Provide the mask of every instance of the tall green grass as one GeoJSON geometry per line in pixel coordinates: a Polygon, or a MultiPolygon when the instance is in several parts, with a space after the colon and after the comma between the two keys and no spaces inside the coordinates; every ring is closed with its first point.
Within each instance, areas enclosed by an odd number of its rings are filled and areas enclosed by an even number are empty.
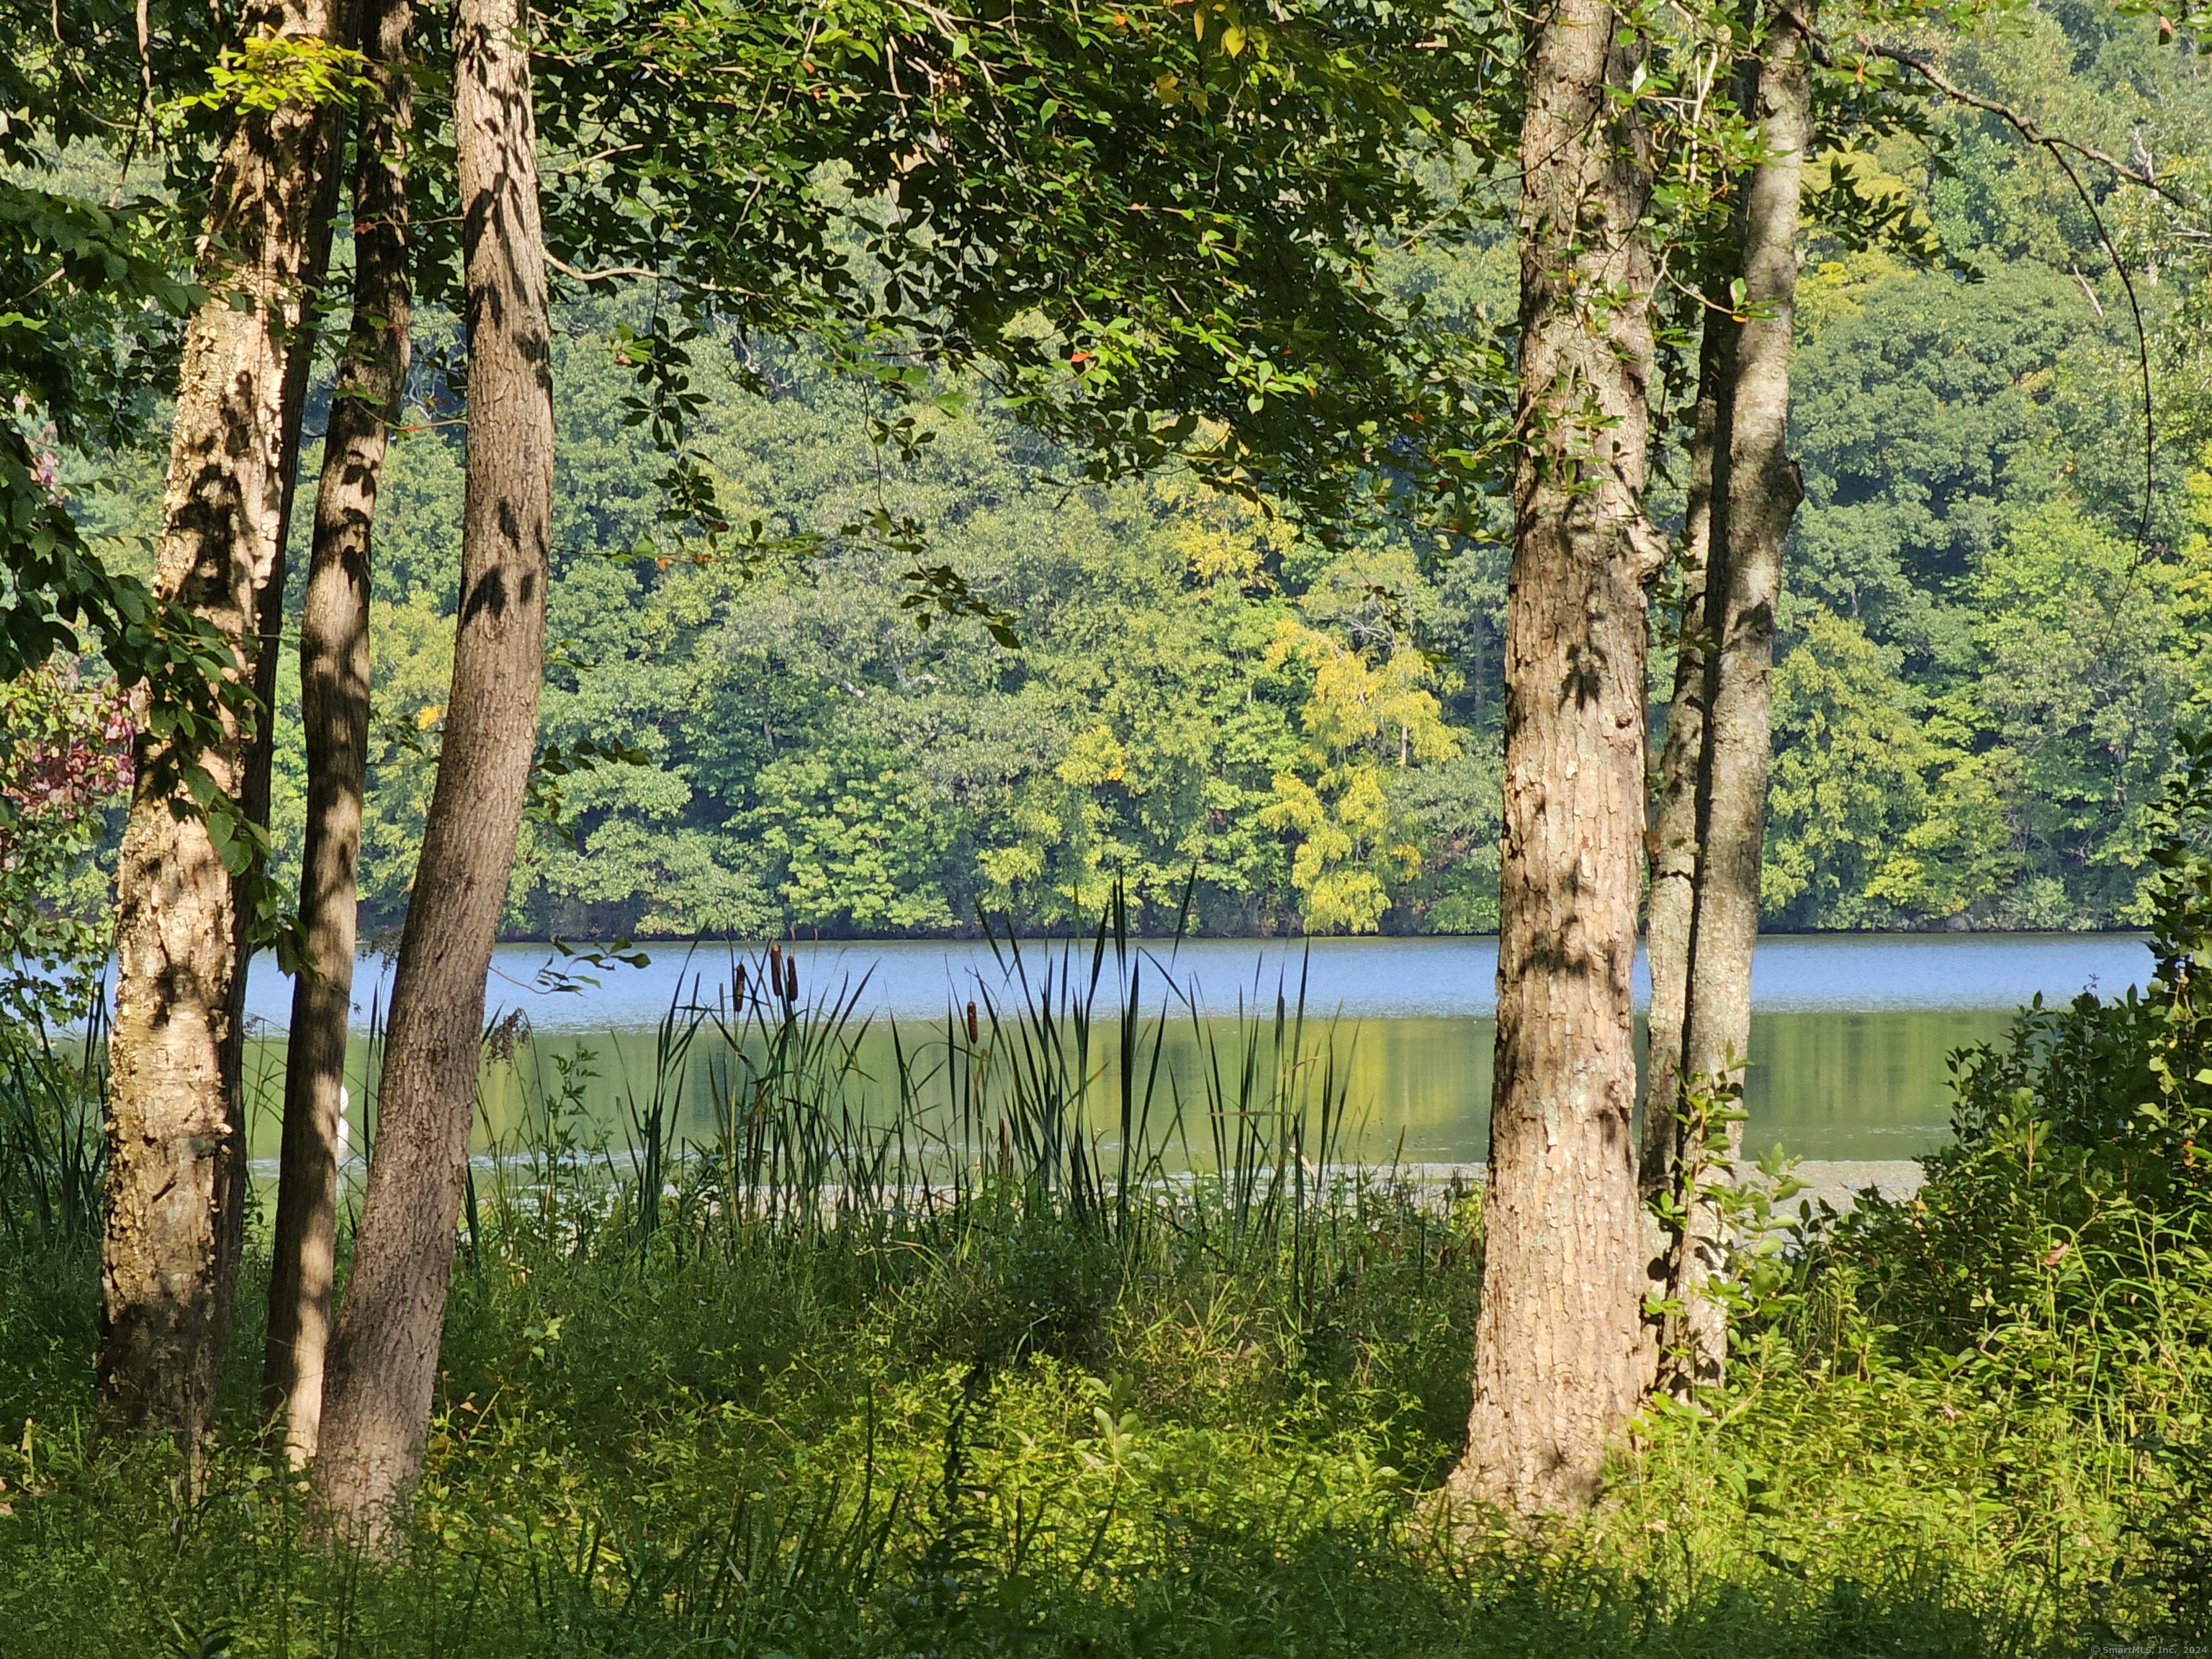
{"type": "Polygon", "coordinates": [[[82,1037],[59,1037],[42,1028],[0,1022],[0,1238],[10,1251],[87,1245],[99,1237],[105,1156],[101,1124],[106,1093],[106,1013],[104,1000],[94,997],[82,1037]]]}
{"type": "Polygon", "coordinates": [[[1270,1006],[1241,1006],[1231,1020],[1204,1018],[1194,984],[1176,978],[1175,947],[1133,940],[1117,902],[1088,939],[1042,945],[992,934],[1001,976],[979,975],[932,1029],[891,1024],[885,1045],[863,1015],[866,981],[801,986],[797,962],[775,949],[687,974],[659,1024],[643,1075],[614,1079],[626,1122],[592,1127],[580,1104],[599,1058],[589,1047],[508,1046],[529,1097],[522,1121],[477,1162],[474,1204],[554,1204],[563,1172],[597,1166],[592,1203],[615,1206],[643,1252],[668,1228],[687,1249],[759,1236],[909,1228],[926,1218],[1018,1212],[1130,1249],[1164,1216],[1194,1217],[1218,1241],[1289,1242],[1295,1256],[1329,1190],[1395,1176],[1340,1162],[1352,1033],[1330,1018],[1309,1018],[1302,981],[1279,981],[1270,1006]],[[682,1133],[703,1093],[707,1133],[682,1133]],[[1182,1044],[1182,1065],[1168,1063],[1170,1042],[1182,1044]]]}

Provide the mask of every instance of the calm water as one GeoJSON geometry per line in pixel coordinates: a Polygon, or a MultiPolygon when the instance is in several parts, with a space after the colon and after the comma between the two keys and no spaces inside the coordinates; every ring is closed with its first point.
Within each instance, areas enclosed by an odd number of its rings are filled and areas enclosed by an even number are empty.
{"type": "MultiPolygon", "coordinates": [[[[2138,935],[1780,936],[1761,941],[1756,960],[1748,1142],[1814,1158],[1905,1158],[1940,1143],[1949,1132],[1946,1056],[1960,1046],[1998,1038],[2018,1006],[2039,993],[2059,1001],[2088,988],[2110,995],[2145,977],[2150,959],[2138,935]]],[[[1273,1011],[1279,988],[1295,1002],[1302,977],[1309,1018],[1334,1016],[1362,1153],[1453,1164],[1480,1159],[1486,1141],[1497,953],[1493,939],[1362,939],[1280,942],[1209,940],[1147,947],[1146,1004],[1155,1010],[1168,977],[1194,991],[1203,1014],[1232,1018],[1240,1008],[1273,1011]]],[[[495,1009],[525,1011],[537,1036],[538,1059],[584,1047],[594,1053],[586,1105],[611,1126],[626,1122],[625,1091],[649,1090],[653,1027],[673,999],[728,983],[728,954],[654,948],[648,967],[591,970],[595,982],[549,989],[539,979],[545,948],[516,945],[498,951],[488,1000],[495,1009]]],[[[849,987],[874,1027],[863,1059],[872,1074],[887,1073],[893,1022],[910,1048],[981,989],[1004,999],[1008,977],[983,944],[867,943],[795,947],[804,994],[849,987]]],[[[274,1156],[283,1045],[262,1041],[251,1064],[260,1083],[255,1153],[274,1156]]],[[[510,1127],[525,1109],[532,1073],[489,1072],[483,1106],[492,1131],[510,1127]]],[[[256,964],[249,1012],[274,1031],[289,1016],[289,985],[267,963],[256,964]]],[[[365,958],[356,980],[357,1021],[363,1030],[389,987],[389,964],[365,958]]],[[[1061,947],[1025,945],[1033,978],[1061,947]]],[[[1170,1047],[1169,1063],[1188,1077],[1188,1037],[1170,1047]]],[[[688,1127],[703,1133],[707,1108],[696,1098],[688,1127]]],[[[356,1042],[355,1098],[368,1045],[356,1042]]]]}

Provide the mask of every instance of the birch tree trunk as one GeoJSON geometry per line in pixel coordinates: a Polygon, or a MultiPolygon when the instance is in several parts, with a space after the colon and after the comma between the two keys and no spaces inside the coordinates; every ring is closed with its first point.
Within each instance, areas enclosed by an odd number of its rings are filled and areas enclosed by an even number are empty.
{"type": "Polygon", "coordinates": [[[334,1277],[339,1129],[357,925],[357,875],[369,716],[368,611],[373,527],[389,427],[397,418],[408,370],[411,287],[408,258],[407,148],[411,124],[411,91],[404,65],[413,18],[410,0],[372,0],[362,40],[376,87],[363,105],[356,142],[352,318],[327,429],[299,645],[308,798],[299,908],[306,959],[294,986],[263,1382],[264,1412],[277,1424],[292,1465],[301,1467],[316,1453],[334,1277]]]}
{"type": "Polygon", "coordinates": [[[1651,186],[1648,138],[1611,100],[1640,60],[1640,46],[1603,0],[1556,0],[1533,19],[1522,139],[1520,457],[1506,623],[1504,804],[1496,1077],[1485,1217],[1485,1268],[1468,1449],[1449,1490],[1526,1515],[1579,1509],[1595,1494],[1609,1442],[1638,1407],[1647,1382],[1640,1306],[1646,1285],[1634,1126],[1636,1079],[1631,998],[1644,813],[1644,593],[1664,555],[1642,511],[1653,344],[1650,316],[1650,259],[1636,233],[1651,186]]]}
{"type": "MultiPolygon", "coordinates": [[[[1750,1044],[1750,978],[1757,935],[1770,744],[1773,646],[1784,542],[1803,490],[1786,449],[1796,252],[1804,154],[1810,141],[1810,48],[1794,15],[1778,10],[1762,45],[1757,95],[1766,156],[1752,169],[1745,199],[1743,249],[1746,319],[1738,325],[1729,390],[1725,496],[1720,499],[1724,578],[1709,583],[1708,628],[1716,647],[1708,671],[1697,877],[1682,1050],[1685,1087],[1739,1098],[1750,1044]]],[[[1710,1166],[1694,1117],[1684,1118],[1676,1155],[1687,1220],[1669,1293],[1682,1309],[1680,1338],[1666,1363],[1680,1383],[1718,1382],[1726,1359],[1726,1309],[1710,1286],[1723,1268],[1729,1240],[1718,1200],[1699,1190],[1730,1183],[1743,1141],[1741,1120],[1726,1122],[1710,1166]]]]}
{"type": "MultiPolygon", "coordinates": [[[[243,1125],[225,1054],[235,1027],[236,855],[225,863],[228,823],[212,823],[192,798],[195,781],[243,800],[250,732],[233,711],[213,738],[201,741],[155,723],[161,710],[137,708],[136,786],[118,861],[117,1012],[112,1040],[99,1372],[103,1411],[115,1422],[168,1430],[195,1444],[207,1425],[235,1277],[235,1216],[242,1201],[243,1125]]],[[[186,328],[155,586],[210,624],[234,651],[234,680],[254,676],[262,596],[280,556],[286,480],[287,362],[305,321],[319,119],[313,106],[289,101],[272,110],[237,112],[217,165],[197,272],[211,294],[186,328]]],[[[245,29],[332,40],[337,20],[331,0],[279,0],[248,13],[245,29]]]]}
{"type": "Polygon", "coordinates": [[[388,1548],[396,1508],[420,1471],[434,1383],[477,1073],[485,981],[520,827],[533,755],[548,581],[554,441],[546,295],[527,52],[518,0],[461,0],[455,13],[453,120],[465,253],[470,374],[461,590],[447,725],[395,975],[380,1088],[378,1135],[349,1283],[331,1346],[315,1474],[336,1531],[375,1551],[388,1548]]]}

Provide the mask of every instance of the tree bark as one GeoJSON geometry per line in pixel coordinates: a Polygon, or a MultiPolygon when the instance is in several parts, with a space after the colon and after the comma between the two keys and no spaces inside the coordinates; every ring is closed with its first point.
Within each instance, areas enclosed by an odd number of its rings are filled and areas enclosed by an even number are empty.
{"type": "Polygon", "coordinates": [[[1636,1072],[1631,1000],[1644,809],[1644,592],[1664,554],[1642,510],[1653,354],[1650,257],[1636,235],[1652,179],[1648,137],[1611,101],[1641,58],[1640,45],[1602,0],[1559,0],[1531,23],[1528,103],[1522,135],[1520,456],[1506,625],[1504,807],[1496,1076],[1486,1207],[1486,1258],[1468,1449],[1450,1490],[1525,1515],[1579,1509],[1594,1495],[1612,1437],[1638,1408],[1647,1379],[1640,1312],[1646,1280],[1636,1169],[1636,1072]]]}
{"type": "MultiPolygon", "coordinates": [[[[319,336],[316,308],[327,277],[343,152],[345,112],[334,107],[320,110],[310,149],[316,186],[307,240],[306,300],[287,352],[282,419],[281,500],[273,560],[255,598],[255,624],[251,639],[255,723],[245,748],[238,804],[243,817],[265,834],[270,826],[273,791],[276,698],[281,652],[290,531],[295,515],[305,411],[319,336]]],[[[221,1063],[225,1094],[230,1104],[231,1152],[226,1165],[217,1280],[221,1328],[228,1331],[246,1239],[249,1170],[249,1112],[244,1079],[246,1002],[261,892],[269,873],[259,860],[234,882],[232,976],[227,1000],[221,1063]]],[[[339,44],[350,45],[356,33],[349,5],[337,21],[339,44]]]]}
{"type": "MultiPolygon", "coordinates": [[[[103,1412],[118,1423],[167,1429],[195,1445],[208,1425],[236,1264],[233,1217],[243,1201],[243,1124],[225,1061],[234,1030],[237,887],[217,838],[188,787],[196,770],[234,802],[244,803],[249,734],[234,711],[206,741],[152,723],[157,710],[137,708],[137,781],[118,862],[117,1013],[112,1042],[99,1370],[103,1412]]],[[[293,104],[236,114],[217,166],[197,268],[210,295],[186,329],[155,586],[210,624],[233,647],[233,681],[254,675],[260,597],[280,556],[284,507],[287,366],[307,312],[319,118],[313,106],[293,104]]],[[[337,20],[330,0],[278,0],[248,15],[246,30],[333,40],[337,20]]]]}
{"type": "Polygon", "coordinates": [[[455,15],[453,125],[463,224],[470,370],[461,592],[447,732],[397,966],[380,1093],[378,1137],[349,1288],[331,1346],[316,1480],[336,1530],[374,1550],[388,1547],[396,1508],[420,1470],[434,1388],[477,1079],[486,977],[526,796],[542,672],[554,447],[547,308],[528,61],[518,0],[461,0],[455,15]]]}
{"type": "Polygon", "coordinates": [[[1682,1024],[1686,1010],[1698,850],[1698,788],[1704,749],[1705,680],[1710,652],[1705,613],[1712,532],[1717,452],[1724,454],[1723,389],[1732,358],[1733,333],[1725,283],[1707,284],[1685,509],[1680,592],[1675,615],[1677,670],[1652,793],[1645,939],[1650,987],[1640,1173],[1646,1197],[1671,1187],[1675,1152],[1675,1112],[1680,1090],[1682,1024]]]}
{"type": "MultiPolygon", "coordinates": [[[[1803,491],[1786,448],[1796,251],[1804,153],[1810,141],[1810,46],[1792,15],[1775,14],[1762,46],[1756,95],[1766,153],[1748,178],[1743,222],[1746,319],[1738,325],[1729,388],[1725,495],[1718,499],[1724,578],[1709,582],[1707,625],[1716,649],[1707,668],[1705,730],[1698,796],[1699,848],[1681,1052],[1684,1087],[1729,1104],[1740,1098],[1750,1043],[1750,980],[1760,910],[1760,878],[1771,733],[1771,668],[1784,540],[1803,491]]],[[[1669,1289],[1682,1325],[1666,1362],[1679,1383],[1718,1382],[1726,1359],[1726,1308],[1710,1286],[1724,1268],[1729,1242],[1725,1215],[1710,1188],[1731,1183],[1743,1140],[1740,1116],[1720,1127],[1711,1166],[1694,1114],[1681,1115],[1677,1144],[1678,1176],[1687,1218],[1669,1289]]]]}
{"type": "Polygon", "coordinates": [[[263,1385],[264,1411],[278,1426],[295,1468],[312,1460],[317,1447],[334,1277],[339,1133],[357,927],[357,874],[370,708],[368,617],[373,527],[389,428],[397,417],[408,371],[411,286],[408,258],[407,149],[411,126],[411,88],[404,66],[412,22],[411,0],[372,0],[362,40],[376,88],[363,104],[356,138],[352,317],[326,434],[299,647],[308,798],[299,910],[306,958],[294,985],[263,1385]]]}

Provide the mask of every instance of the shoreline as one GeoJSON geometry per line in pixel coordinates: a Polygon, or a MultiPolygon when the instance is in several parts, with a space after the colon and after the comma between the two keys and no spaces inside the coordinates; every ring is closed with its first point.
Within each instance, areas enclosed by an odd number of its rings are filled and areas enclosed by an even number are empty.
{"type": "MultiPolygon", "coordinates": [[[[1794,1173],[1805,1188],[1776,1206],[1778,1218],[1794,1218],[1800,1202],[1826,1203],[1839,1213],[1854,1207],[1857,1195],[1869,1188],[1893,1200],[1908,1198],[1922,1186],[1925,1174],[1917,1159],[1805,1159],[1795,1164],[1794,1173]]],[[[1444,1196],[1455,1187],[1462,1192],[1480,1191],[1486,1169],[1482,1164],[1423,1163],[1392,1164],[1338,1162],[1316,1173],[1357,1178],[1361,1174],[1393,1176],[1412,1186],[1423,1198],[1444,1196]]],[[[260,1158],[249,1160],[250,1176],[256,1182],[274,1182],[279,1170],[276,1158],[260,1158]]],[[[345,1159],[342,1176],[357,1182],[366,1177],[368,1162],[356,1155],[345,1159]]],[[[489,1170],[501,1160],[489,1152],[471,1152],[471,1166],[489,1170]]],[[[587,1164],[596,1162],[591,1155],[579,1154],[578,1162],[587,1164]]]]}

